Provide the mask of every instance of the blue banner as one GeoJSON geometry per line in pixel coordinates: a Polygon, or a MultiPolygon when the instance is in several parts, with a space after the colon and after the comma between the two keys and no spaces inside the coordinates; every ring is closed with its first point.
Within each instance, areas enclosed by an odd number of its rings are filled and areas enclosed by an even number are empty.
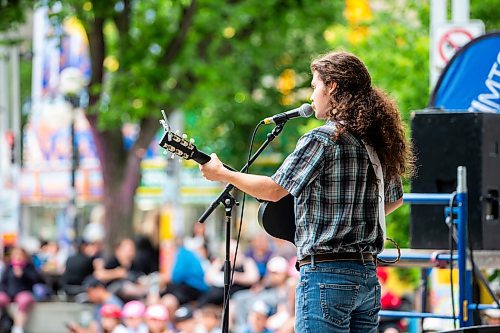
{"type": "Polygon", "coordinates": [[[483,35],[473,40],[458,51],[448,64],[441,75],[435,87],[430,100],[429,107],[442,109],[446,111],[461,110],[467,110],[471,112],[485,112],[500,113],[500,31],[483,35]]]}

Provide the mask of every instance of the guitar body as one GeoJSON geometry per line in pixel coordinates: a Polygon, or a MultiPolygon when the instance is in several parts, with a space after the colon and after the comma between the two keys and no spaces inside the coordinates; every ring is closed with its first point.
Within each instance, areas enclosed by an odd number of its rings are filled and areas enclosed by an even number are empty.
{"type": "Polygon", "coordinates": [[[296,226],[295,228],[294,197],[290,194],[275,202],[265,202],[260,205],[258,215],[258,220],[260,225],[268,234],[274,237],[286,240],[294,244],[295,234],[296,226]]]}

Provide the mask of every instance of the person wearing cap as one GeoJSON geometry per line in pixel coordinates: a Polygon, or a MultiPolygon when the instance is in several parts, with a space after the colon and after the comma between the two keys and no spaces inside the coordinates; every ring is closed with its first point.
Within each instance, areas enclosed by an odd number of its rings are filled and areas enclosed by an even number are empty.
{"type": "Polygon", "coordinates": [[[97,244],[88,242],[83,238],[80,238],[76,241],[77,251],[78,252],[68,257],[66,261],[65,268],[62,278],[63,289],[67,295],[72,297],[84,292],[83,282],[87,277],[92,275],[94,271],[94,266],[93,262],[98,254],[99,248],[97,244]]]}
{"type": "Polygon", "coordinates": [[[174,320],[175,328],[178,333],[194,333],[199,332],[197,328],[197,322],[194,317],[193,312],[190,308],[186,306],[182,306],[175,311],[174,320]]]}
{"type": "Polygon", "coordinates": [[[248,315],[248,324],[243,328],[237,331],[237,333],[272,333],[274,332],[267,327],[267,321],[270,315],[271,310],[269,304],[259,300],[254,302],[248,315]]]}
{"type": "Polygon", "coordinates": [[[162,304],[153,304],[148,306],[145,315],[147,325],[148,329],[148,333],[172,333],[171,327],[171,323],[169,320],[169,315],[166,306],[162,304]]]}
{"type": "Polygon", "coordinates": [[[133,300],[126,303],[123,308],[122,313],[122,319],[127,329],[127,333],[147,333],[148,331],[147,326],[144,321],[144,317],[146,312],[146,306],[142,302],[137,300],[133,300]]]}
{"type": "Polygon", "coordinates": [[[72,333],[102,333],[101,320],[101,315],[100,311],[103,306],[107,304],[114,304],[121,308],[123,302],[118,297],[107,290],[105,284],[91,275],[84,280],[83,285],[86,291],[86,295],[89,302],[95,305],[94,317],[89,326],[85,328],[73,322],[67,324],[68,328],[72,333]]]}
{"type": "Polygon", "coordinates": [[[114,304],[104,304],[100,309],[101,321],[101,325],[104,333],[128,333],[127,329],[121,323],[121,309],[118,305],[114,304]]]}

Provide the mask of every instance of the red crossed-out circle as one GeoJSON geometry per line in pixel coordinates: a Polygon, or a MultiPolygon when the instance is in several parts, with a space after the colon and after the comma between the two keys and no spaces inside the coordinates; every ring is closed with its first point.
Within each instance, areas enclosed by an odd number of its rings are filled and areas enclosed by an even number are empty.
{"type": "Polygon", "coordinates": [[[465,36],[469,41],[474,39],[473,35],[465,29],[461,28],[455,28],[450,30],[443,34],[439,41],[438,46],[439,54],[446,63],[450,59],[445,55],[444,51],[444,47],[447,45],[453,48],[455,52],[463,46],[458,44],[452,39],[452,35],[455,36],[465,36]]]}

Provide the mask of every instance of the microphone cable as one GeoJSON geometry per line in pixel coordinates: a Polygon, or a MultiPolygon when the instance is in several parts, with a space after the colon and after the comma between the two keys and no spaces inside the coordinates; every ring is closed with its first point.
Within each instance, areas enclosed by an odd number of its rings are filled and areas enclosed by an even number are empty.
{"type": "Polygon", "coordinates": [[[449,263],[450,267],[450,283],[451,299],[451,303],[453,322],[454,329],[458,328],[457,327],[456,322],[457,319],[455,307],[454,282],[453,281],[453,260],[454,262],[453,253],[454,247],[453,245],[454,239],[453,210],[453,206],[454,202],[457,192],[453,192],[449,202],[449,214],[448,218],[449,222],[448,224],[449,230],[449,251],[450,259],[449,263]]]}

